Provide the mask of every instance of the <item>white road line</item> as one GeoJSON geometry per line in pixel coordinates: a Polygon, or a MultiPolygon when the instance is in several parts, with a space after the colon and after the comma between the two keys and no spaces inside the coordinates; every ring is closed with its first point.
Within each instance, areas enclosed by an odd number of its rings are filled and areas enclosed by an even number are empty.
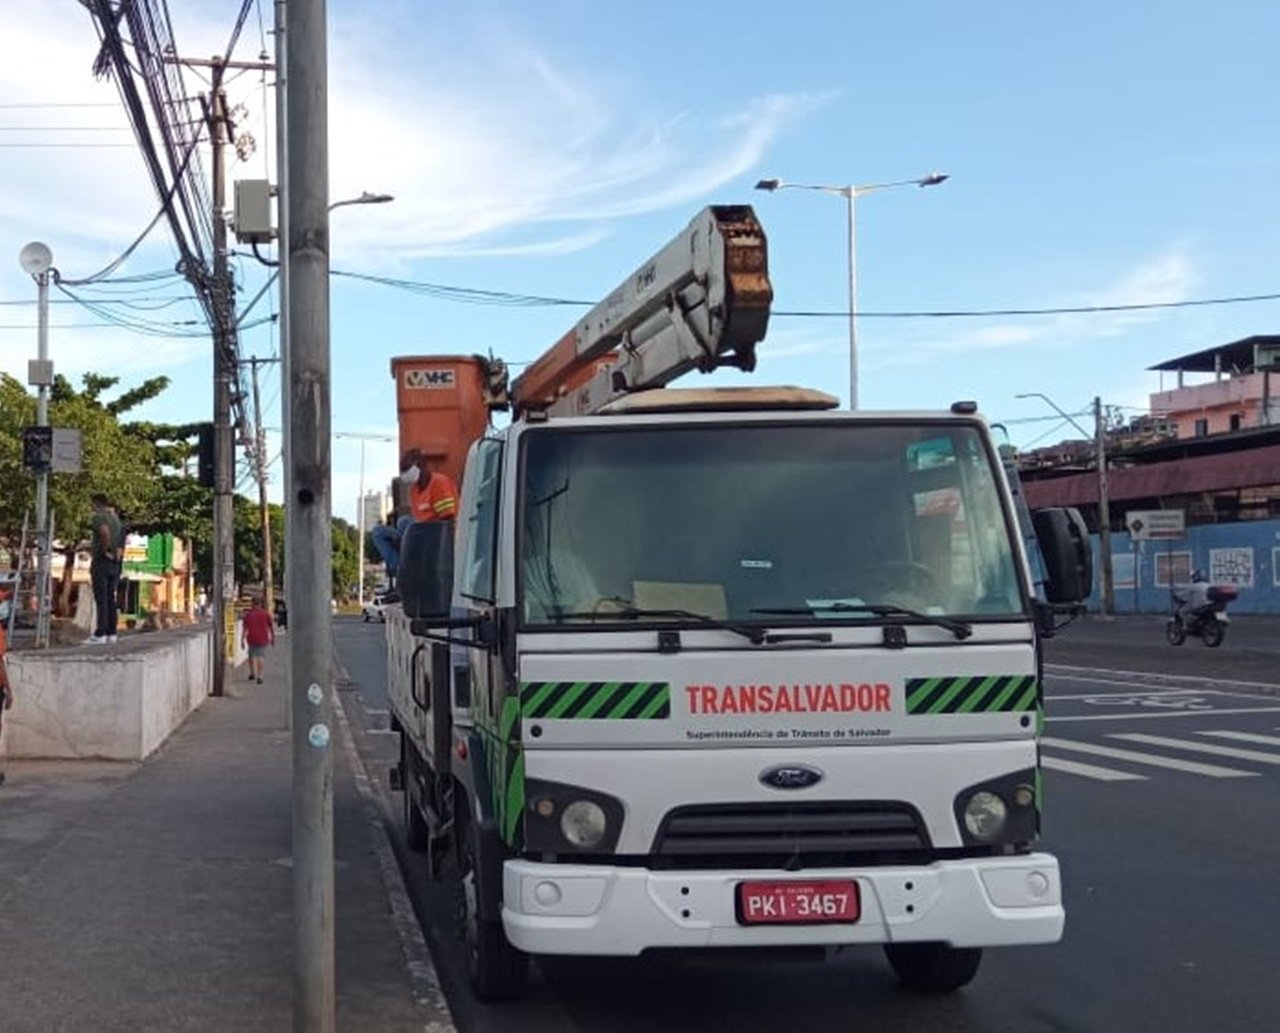
{"type": "Polygon", "coordinates": [[[1167,768],[1210,777],[1227,778],[1258,777],[1257,773],[1190,761],[1104,746],[1098,744],[1044,737],[1041,742],[1046,746],[1143,764],[1156,767],[1167,768]]]}
{"type": "Polygon", "coordinates": [[[1147,780],[1147,776],[1101,767],[1057,757],[1041,755],[1041,767],[1104,781],[1147,780]]]}
{"type": "Polygon", "coordinates": [[[1146,677],[1166,685],[1182,682],[1219,686],[1229,685],[1272,690],[1280,689],[1280,685],[1273,683],[1266,683],[1185,675],[1156,675],[1150,672],[1142,672],[1052,664],[1045,664],[1046,673],[1053,676],[1076,677],[1086,680],[1099,680],[1090,676],[1090,674],[1127,676],[1134,678],[1146,677]]]}
{"type": "Polygon", "coordinates": [[[1095,721],[1198,717],[1202,719],[1211,716],[1215,718],[1225,715],[1251,714],[1280,712],[1280,707],[1264,707],[1262,708],[1219,708],[1162,712],[1111,712],[1098,714],[1063,716],[1049,715],[1047,719],[1050,724],[1066,722],[1095,721]]]}
{"type": "Polygon", "coordinates": [[[1152,735],[1140,733],[1112,733],[1107,737],[1144,744],[1167,747],[1205,753],[1241,760],[1280,765],[1280,755],[1259,751],[1152,735]]]}
{"type": "MultiPolygon", "coordinates": [[[[1047,700],[1070,701],[1104,699],[1113,696],[1121,698],[1133,697],[1190,695],[1195,696],[1241,696],[1247,694],[1219,692],[1215,690],[1197,689],[1171,689],[1163,688],[1151,689],[1131,683],[1114,682],[1113,684],[1124,684],[1137,691],[1115,693],[1104,691],[1075,694],[1046,694],[1047,700]]],[[[1275,697],[1262,695],[1248,695],[1247,698],[1270,699],[1275,697]]]]}
{"type": "Polygon", "coordinates": [[[1227,730],[1214,730],[1212,731],[1198,731],[1197,734],[1266,745],[1280,746],[1280,736],[1271,736],[1260,734],[1227,730]]]}

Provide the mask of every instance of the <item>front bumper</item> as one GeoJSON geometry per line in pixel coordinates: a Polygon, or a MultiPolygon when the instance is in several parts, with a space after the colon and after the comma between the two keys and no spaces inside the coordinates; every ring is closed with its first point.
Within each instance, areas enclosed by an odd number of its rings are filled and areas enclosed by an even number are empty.
{"type": "Polygon", "coordinates": [[[521,951],[537,954],[613,955],[634,956],[649,948],[749,947],[940,941],[959,947],[1006,946],[1057,942],[1064,926],[1059,867],[1054,856],[1040,853],[1010,857],[941,861],[927,866],[795,871],[743,870],[671,872],[625,867],[545,864],[519,860],[505,862],[503,920],[508,940],[521,951]],[[742,880],[856,879],[860,886],[861,918],[852,924],[741,926],[735,916],[735,886],[742,880]]]}

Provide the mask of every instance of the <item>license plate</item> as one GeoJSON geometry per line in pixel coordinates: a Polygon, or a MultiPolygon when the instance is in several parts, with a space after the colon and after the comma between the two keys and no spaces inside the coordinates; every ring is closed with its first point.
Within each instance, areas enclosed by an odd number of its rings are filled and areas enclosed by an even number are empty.
{"type": "Polygon", "coordinates": [[[860,916],[859,884],[852,880],[821,880],[817,881],[752,881],[739,883],[737,889],[737,915],[739,923],[744,925],[767,924],[811,924],[856,922],[860,916]]]}

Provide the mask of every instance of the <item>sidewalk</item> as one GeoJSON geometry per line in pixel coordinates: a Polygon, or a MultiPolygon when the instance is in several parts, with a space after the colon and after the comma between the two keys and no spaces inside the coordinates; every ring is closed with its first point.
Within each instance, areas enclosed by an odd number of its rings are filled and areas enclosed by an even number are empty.
{"type": "MultiPolygon", "coordinates": [[[[0,800],[0,1028],[9,1033],[32,1031],[286,1031],[292,1029],[291,747],[285,720],[284,648],[284,635],[268,662],[265,685],[248,684],[241,667],[224,698],[207,700],[159,751],[143,763],[8,761],[0,800]]],[[[453,1029],[416,927],[406,920],[403,892],[381,824],[360,785],[365,775],[346,740],[345,720],[335,720],[334,799],[338,1029],[346,1031],[441,1031],[453,1029]]]]}

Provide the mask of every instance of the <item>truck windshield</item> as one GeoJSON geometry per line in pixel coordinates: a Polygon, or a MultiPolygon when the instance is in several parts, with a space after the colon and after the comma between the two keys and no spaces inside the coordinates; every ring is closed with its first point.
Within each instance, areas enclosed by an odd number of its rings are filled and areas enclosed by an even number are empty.
{"type": "Polygon", "coordinates": [[[637,612],[682,613],[747,623],[817,623],[909,620],[906,610],[923,617],[992,618],[1024,615],[1024,596],[990,451],[980,430],[968,423],[830,422],[803,424],[691,425],[608,429],[540,429],[523,435],[520,604],[526,626],[617,620],[634,624],[637,612]]]}

